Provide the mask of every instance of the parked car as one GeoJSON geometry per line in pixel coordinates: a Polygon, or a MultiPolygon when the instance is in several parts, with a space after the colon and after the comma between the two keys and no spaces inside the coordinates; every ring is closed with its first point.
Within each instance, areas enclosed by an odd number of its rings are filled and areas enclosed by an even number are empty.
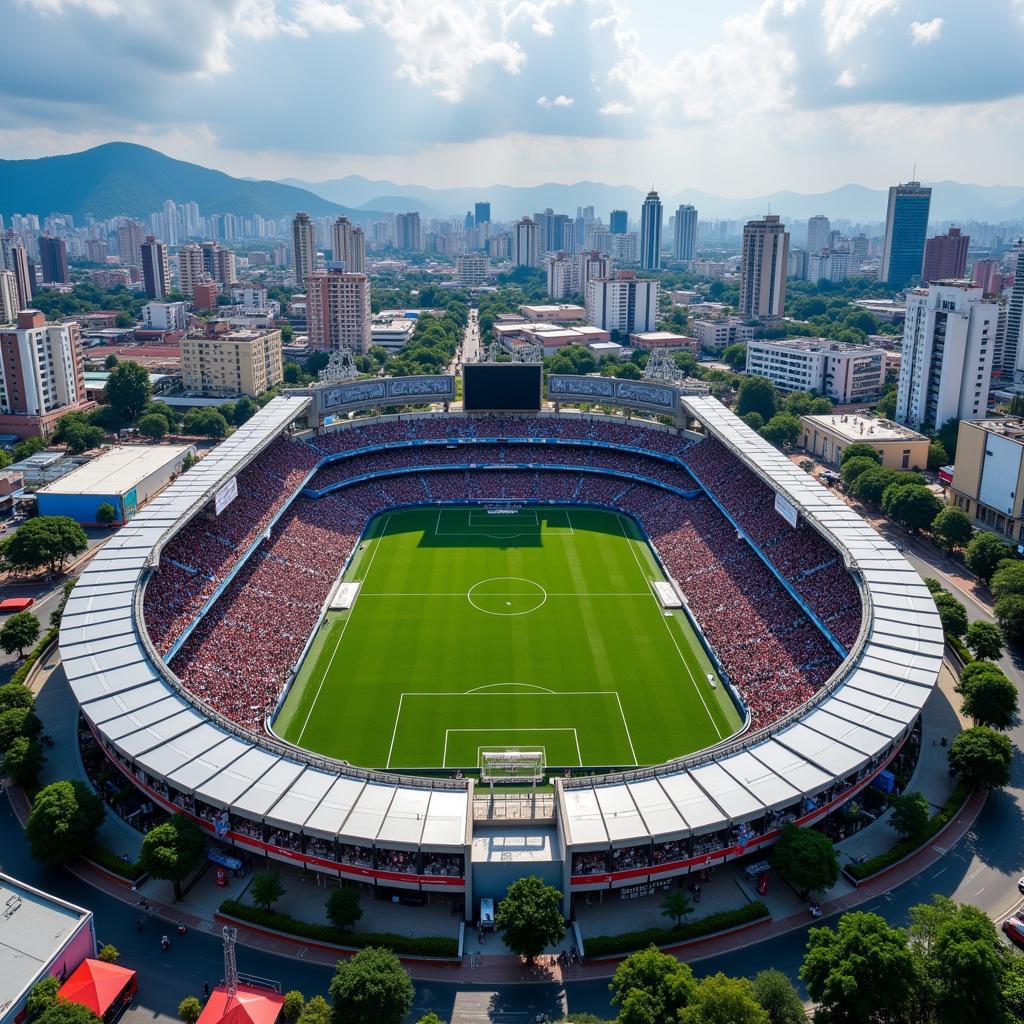
{"type": "Polygon", "coordinates": [[[1024,921],[1020,917],[1014,916],[1003,921],[1002,928],[1003,932],[1014,942],[1018,945],[1024,947],[1024,921]]]}

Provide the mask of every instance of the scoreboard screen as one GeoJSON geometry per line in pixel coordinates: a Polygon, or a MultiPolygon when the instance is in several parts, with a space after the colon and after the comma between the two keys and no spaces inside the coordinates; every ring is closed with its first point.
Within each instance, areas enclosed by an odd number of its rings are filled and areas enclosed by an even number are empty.
{"type": "Polygon", "coordinates": [[[540,364],[506,363],[463,363],[463,406],[466,411],[539,411],[541,407],[542,389],[542,368],[540,364]]]}

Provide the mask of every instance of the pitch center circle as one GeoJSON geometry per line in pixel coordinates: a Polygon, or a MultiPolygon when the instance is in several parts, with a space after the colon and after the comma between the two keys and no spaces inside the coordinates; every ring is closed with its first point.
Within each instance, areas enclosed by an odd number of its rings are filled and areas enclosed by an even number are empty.
{"type": "Polygon", "coordinates": [[[467,599],[474,608],[486,614],[506,616],[516,616],[528,614],[537,610],[545,604],[549,596],[541,585],[529,579],[514,577],[495,577],[483,580],[473,585],[467,593],[467,599]]]}

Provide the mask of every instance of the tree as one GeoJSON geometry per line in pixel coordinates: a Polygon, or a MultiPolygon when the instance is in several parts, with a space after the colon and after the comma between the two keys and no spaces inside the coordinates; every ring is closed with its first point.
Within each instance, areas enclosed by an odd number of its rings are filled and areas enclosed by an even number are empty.
{"type": "Polygon", "coordinates": [[[797,889],[801,899],[806,899],[811,892],[828,890],[839,878],[839,865],[833,844],[826,835],[812,828],[800,828],[790,823],[783,827],[773,852],[773,863],[783,876],[797,889]]]}
{"type": "Polygon", "coordinates": [[[1002,730],[1010,728],[1016,720],[1018,713],[1018,696],[1016,687],[1000,670],[996,669],[973,677],[967,682],[961,681],[961,691],[964,697],[962,705],[963,714],[972,719],[978,724],[1002,730]]]}
{"type": "Polygon", "coordinates": [[[855,458],[869,458],[877,465],[882,465],[882,454],[872,445],[866,442],[855,442],[844,449],[841,454],[840,459],[840,467],[845,466],[847,462],[855,458]]]}
{"type": "Polygon", "coordinates": [[[414,988],[410,977],[394,954],[388,950],[368,946],[346,962],[340,960],[329,988],[332,1005],[332,1024],[403,1024],[414,1002],[414,988]]]}
{"type": "Polygon", "coordinates": [[[662,915],[675,920],[677,928],[681,925],[684,917],[693,910],[693,905],[684,890],[680,888],[672,888],[666,892],[661,904],[662,915]]]}
{"type": "Polygon", "coordinates": [[[958,638],[965,636],[968,626],[968,621],[965,606],[944,590],[934,595],[934,599],[943,629],[947,633],[958,638]]]}
{"type": "Polygon", "coordinates": [[[12,614],[0,629],[0,649],[9,654],[17,651],[19,659],[24,657],[24,649],[33,645],[39,637],[40,631],[40,624],[35,615],[28,611],[12,614]]]}
{"type": "Polygon", "coordinates": [[[223,415],[217,409],[203,408],[190,409],[183,419],[182,430],[185,434],[218,438],[226,436],[228,429],[228,424],[223,415]]]}
{"type": "Polygon", "coordinates": [[[851,490],[854,496],[863,501],[873,504],[880,504],[886,488],[892,484],[898,475],[897,471],[885,467],[877,466],[860,474],[852,485],[851,490]]]}
{"type": "Polygon", "coordinates": [[[257,403],[247,396],[244,396],[235,403],[235,407],[233,421],[236,426],[241,426],[251,418],[259,409],[257,403]]]}
{"type": "Polygon", "coordinates": [[[154,440],[159,440],[165,436],[169,430],[169,423],[166,417],[158,413],[150,413],[141,417],[138,421],[137,428],[141,434],[154,440]]]}
{"type": "Polygon", "coordinates": [[[955,418],[951,418],[942,425],[934,438],[943,445],[948,454],[947,459],[951,461],[955,460],[957,446],[960,420],[955,418]]]}
{"type": "Polygon", "coordinates": [[[41,733],[43,725],[31,709],[23,708],[13,708],[0,713],[0,753],[6,753],[15,739],[21,736],[33,739],[41,733]]]}
{"type": "Polygon", "coordinates": [[[505,943],[514,953],[524,956],[529,963],[548,946],[561,940],[565,933],[565,923],[561,910],[562,894],[555,888],[547,885],[538,876],[525,876],[513,881],[497,909],[495,924],[505,943]]]}
{"type": "Polygon", "coordinates": [[[927,468],[930,470],[937,470],[949,463],[949,455],[944,445],[941,440],[936,439],[931,442],[929,446],[927,458],[927,468]]]}
{"type": "Polygon", "coordinates": [[[283,382],[287,385],[302,385],[304,377],[301,366],[293,361],[286,361],[283,367],[283,382]]]}
{"type": "Polygon", "coordinates": [[[655,1022],[674,1020],[679,1011],[690,1004],[696,994],[697,986],[691,968],[674,957],[663,953],[653,946],[632,954],[620,963],[609,986],[612,993],[611,1003],[620,1010],[619,1021],[623,1020],[626,1006],[635,993],[645,997],[640,1003],[650,1007],[655,1022]]]}
{"type": "Polygon", "coordinates": [[[8,683],[0,687],[0,712],[17,708],[33,709],[34,704],[34,697],[28,687],[21,683],[8,683]]]}
{"type": "Polygon", "coordinates": [[[994,611],[1000,630],[1008,643],[1020,643],[1024,638],[1024,595],[1010,594],[999,599],[994,606],[994,611]]]}
{"type": "Polygon", "coordinates": [[[323,996],[317,995],[307,1001],[299,1019],[299,1024],[330,1024],[331,1018],[331,1008],[323,996]]]}
{"type": "Polygon", "coordinates": [[[15,462],[21,461],[40,451],[45,450],[46,444],[41,438],[33,436],[24,439],[16,444],[13,450],[13,457],[15,462]]]}
{"type": "Polygon", "coordinates": [[[117,511],[111,502],[102,502],[98,508],[96,514],[96,522],[101,525],[112,526],[117,520],[117,511]]]}
{"type": "Polygon", "coordinates": [[[852,488],[859,476],[866,472],[877,468],[878,463],[864,455],[843,461],[840,476],[843,483],[848,489],[852,488]]]}
{"type": "Polygon", "coordinates": [[[9,538],[0,547],[4,559],[11,568],[16,570],[33,571],[45,566],[50,572],[59,573],[63,571],[68,560],[87,550],[89,540],[79,524],[69,517],[61,516],[41,516],[27,521],[9,538]]]}
{"type": "Polygon", "coordinates": [[[994,534],[986,532],[980,532],[967,544],[964,554],[964,561],[968,569],[987,583],[991,578],[995,570],[1001,561],[1008,559],[1013,553],[1011,548],[1005,544],[994,534]]]}
{"type": "Polygon", "coordinates": [[[445,1024],[445,1022],[436,1014],[432,1012],[429,1012],[420,1018],[417,1024],[445,1024]]]}
{"type": "Polygon", "coordinates": [[[799,419],[789,413],[778,413],[769,420],[759,432],[770,444],[780,448],[794,444],[799,437],[801,428],[799,419]]]}
{"type": "Polygon", "coordinates": [[[116,963],[120,956],[119,950],[113,945],[108,943],[101,948],[98,954],[98,959],[107,963],[116,963]]]}
{"type": "Polygon", "coordinates": [[[108,371],[112,370],[117,366],[119,361],[117,355],[111,352],[106,358],[104,364],[104,369],[108,371]]]}
{"type": "Polygon", "coordinates": [[[890,818],[890,823],[894,830],[904,839],[912,839],[922,835],[930,820],[930,807],[927,800],[922,793],[915,792],[909,792],[896,797],[891,801],[892,811],[890,818]]]}
{"type": "Polygon", "coordinates": [[[678,1015],[679,1024],[771,1024],[769,1014],[756,1000],[753,983],[746,977],[731,978],[720,972],[700,980],[693,1002],[678,1015]]]}
{"type": "Polygon", "coordinates": [[[997,599],[1012,594],[1024,594],[1024,560],[1014,559],[1005,559],[998,564],[990,580],[990,588],[997,599]]]}
{"type": "Polygon", "coordinates": [[[36,794],[25,829],[33,858],[47,864],[55,865],[92,848],[105,813],[103,803],[83,782],[65,780],[50,784],[36,794]]]}
{"type": "Polygon", "coordinates": [[[110,372],[106,386],[106,397],[108,402],[124,422],[131,423],[135,422],[150,399],[152,392],[148,371],[139,364],[129,361],[122,361],[110,372]]]}
{"type": "Polygon", "coordinates": [[[279,875],[274,871],[259,873],[252,882],[251,893],[254,904],[258,907],[267,911],[271,910],[273,904],[286,893],[279,875]]]}
{"type": "Polygon", "coordinates": [[[83,413],[77,412],[71,412],[61,417],[58,421],[52,436],[54,442],[65,445],[70,454],[79,454],[99,446],[105,438],[105,432],[102,428],[92,425],[83,413]]]}
{"type": "Polygon", "coordinates": [[[349,932],[361,918],[363,913],[360,903],[360,894],[357,888],[350,886],[343,886],[331,893],[327,901],[326,910],[326,915],[331,924],[341,932],[349,932]]]}
{"type": "Polygon", "coordinates": [[[971,538],[973,530],[969,516],[963,510],[951,505],[946,505],[936,515],[931,525],[931,531],[944,545],[949,552],[965,545],[971,538]]]}
{"type": "Polygon", "coordinates": [[[59,977],[49,975],[36,983],[30,991],[26,1001],[26,1011],[29,1021],[37,1018],[56,1001],[61,984],[59,977]]]}
{"type": "Polygon", "coordinates": [[[0,761],[0,773],[23,789],[33,788],[36,784],[45,759],[42,745],[34,739],[20,734],[10,742],[0,761]]]}
{"type": "Polygon", "coordinates": [[[1009,783],[1014,748],[1009,738],[1001,733],[985,726],[977,726],[960,733],[952,742],[948,756],[950,768],[968,785],[990,789],[1001,788],[1009,783]]]}
{"type": "Polygon", "coordinates": [[[842,915],[835,930],[826,927],[810,929],[807,953],[799,973],[817,1007],[815,1015],[815,1024],[876,1024],[908,1020],[919,978],[916,962],[908,946],[908,935],[901,929],[890,927],[882,917],[873,913],[853,912],[842,915]]]}
{"type": "Polygon", "coordinates": [[[291,990],[285,994],[282,1012],[285,1020],[290,1024],[295,1024],[301,1016],[305,1006],[305,1000],[302,992],[298,990],[291,990]]]}
{"type": "Polygon", "coordinates": [[[967,634],[964,638],[964,642],[968,645],[975,657],[985,658],[993,662],[1002,656],[1002,636],[998,627],[988,623],[979,622],[973,623],[967,628],[967,634]]]}
{"type": "Polygon", "coordinates": [[[746,365],[747,347],[744,343],[735,343],[726,347],[721,354],[722,361],[728,364],[734,372],[741,372],[746,365]]]}
{"type": "Polygon", "coordinates": [[[801,997],[786,974],[779,969],[768,969],[758,973],[753,980],[755,998],[767,1012],[771,1024],[806,1024],[806,1015],[801,997]]]}
{"type": "Polygon", "coordinates": [[[143,838],[139,860],[141,867],[155,878],[173,881],[176,901],[182,898],[181,882],[202,863],[205,846],[203,834],[195,823],[181,815],[176,815],[151,830],[143,838]]]}
{"type": "Polygon", "coordinates": [[[913,532],[928,528],[942,510],[943,502],[925,486],[911,484],[906,486],[895,483],[889,486],[883,494],[883,508],[886,513],[913,532]]]}
{"type": "Polygon", "coordinates": [[[639,989],[633,989],[628,992],[622,1001],[615,1024],[661,1024],[662,1018],[658,1016],[655,1000],[649,992],[639,989]]]}
{"type": "Polygon", "coordinates": [[[777,402],[775,388],[771,381],[767,378],[759,376],[750,376],[744,378],[737,392],[736,413],[741,417],[750,412],[758,412],[766,422],[776,413],[777,402]]]}
{"type": "Polygon", "coordinates": [[[759,412],[753,411],[744,415],[742,419],[750,428],[759,432],[764,425],[764,419],[759,412]]]}
{"type": "Polygon", "coordinates": [[[38,1024],[101,1024],[100,1019],[84,1005],[64,999],[58,998],[44,1011],[38,1019],[38,1024]]]}
{"type": "Polygon", "coordinates": [[[186,1024],[195,1024],[202,1012],[202,1006],[199,999],[193,995],[181,1000],[178,1006],[178,1017],[186,1024]]]}

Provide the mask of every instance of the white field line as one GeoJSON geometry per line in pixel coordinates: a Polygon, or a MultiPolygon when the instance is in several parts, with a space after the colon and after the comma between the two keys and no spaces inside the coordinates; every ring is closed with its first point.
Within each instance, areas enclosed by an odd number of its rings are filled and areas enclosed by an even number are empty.
{"type": "Polygon", "coordinates": [[[638,766],[638,761],[631,737],[629,729],[619,695],[617,690],[615,692],[616,698],[622,719],[627,738],[633,758],[635,766],[638,766]]]}

